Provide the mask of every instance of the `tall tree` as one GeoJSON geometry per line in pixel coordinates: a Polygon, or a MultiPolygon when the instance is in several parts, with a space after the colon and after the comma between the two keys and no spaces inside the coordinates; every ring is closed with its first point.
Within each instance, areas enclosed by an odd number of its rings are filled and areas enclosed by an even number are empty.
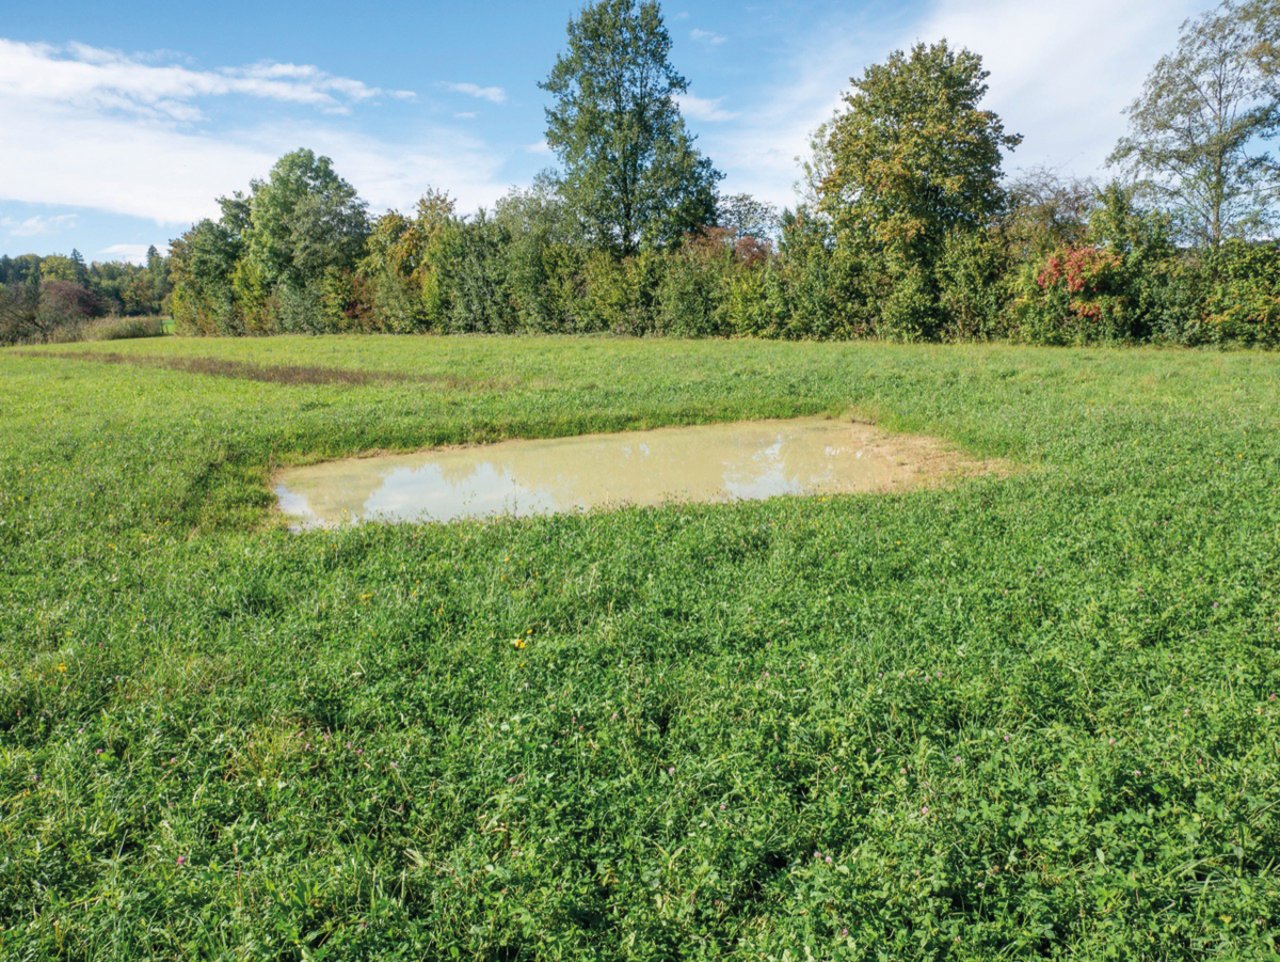
{"type": "Polygon", "coordinates": [[[445,233],[456,227],[458,221],[453,200],[445,193],[429,189],[418,202],[415,216],[406,216],[391,210],[375,221],[365,245],[365,254],[359,265],[359,273],[369,286],[374,304],[386,329],[393,331],[412,331],[440,322],[440,292],[439,259],[445,233]]]}
{"type": "Polygon", "coordinates": [[[669,62],[671,42],[657,1],[600,0],[587,6],[568,26],[568,45],[541,86],[556,99],[547,110],[547,141],[565,168],[562,189],[569,204],[593,242],[625,255],[643,246],[664,246],[678,240],[684,233],[713,222],[716,202],[715,185],[721,175],[696,150],[679,111],[678,97],[688,91],[688,82],[669,62]]]}
{"type": "Polygon", "coordinates": [[[283,284],[298,289],[319,280],[327,268],[352,269],[361,255],[368,228],[366,206],[353,187],[335,173],[330,159],[303,148],[280,157],[265,182],[254,182],[249,205],[249,229],[244,232],[247,254],[267,285],[283,284]]]}
{"type": "Polygon", "coordinates": [[[146,282],[149,292],[149,309],[151,313],[159,313],[163,308],[163,301],[169,290],[169,279],[168,264],[166,258],[159,254],[158,249],[152,244],[146,251],[146,282]]]}
{"type": "Polygon", "coordinates": [[[952,50],[945,40],[933,45],[918,44],[908,53],[895,51],[884,64],[868,67],[844,99],[845,109],[830,122],[820,190],[822,207],[834,224],[838,244],[850,249],[867,274],[868,299],[880,312],[883,334],[910,339],[935,335],[939,319],[937,268],[951,234],[982,231],[1006,202],[1000,183],[1002,152],[1016,147],[1022,137],[1006,133],[999,116],[979,106],[987,91],[981,57],[967,50],[952,50]]]}
{"type": "Polygon", "coordinates": [[[74,282],[80,285],[84,286],[88,284],[89,276],[88,268],[84,259],[78,249],[73,248],[71,252],[70,258],[74,271],[74,282]]]}
{"type": "Polygon", "coordinates": [[[772,240],[779,232],[781,221],[779,210],[768,202],[759,200],[746,192],[720,197],[717,206],[717,226],[729,231],[733,239],[753,238],[763,241],[772,240]]]}
{"type": "Polygon", "coordinates": [[[1157,62],[1141,93],[1128,110],[1131,132],[1118,143],[1109,161],[1139,178],[1143,189],[1176,217],[1186,238],[1217,248],[1227,236],[1250,237],[1268,231],[1275,221],[1275,204],[1280,192],[1280,173],[1264,145],[1280,128],[1280,79],[1276,70],[1276,53],[1280,35],[1280,2],[1276,0],[1227,0],[1216,9],[1183,24],[1177,49],[1157,62]]]}
{"type": "Polygon", "coordinates": [[[244,237],[249,225],[249,201],[240,191],[217,200],[223,215],[216,221],[207,218],[197,223],[179,237],[171,241],[167,267],[172,285],[172,313],[180,329],[202,333],[244,334],[244,326],[236,311],[232,277],[238,264],[244,257],[244,237]]]}

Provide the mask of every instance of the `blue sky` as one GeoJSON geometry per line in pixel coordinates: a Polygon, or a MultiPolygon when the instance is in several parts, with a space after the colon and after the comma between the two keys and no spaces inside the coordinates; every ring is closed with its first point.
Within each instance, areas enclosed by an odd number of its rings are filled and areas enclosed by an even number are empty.
{"type": "MultiPolygon", "coordinates": [[[[0,0],[0,253],[65,252],[76,246],[90,260],[139,257],[149,243],[162,247],[197,218],[215,213],[214,199],[264,175],[279,154],[302,145],[329,155],[375,211],[409,207],[428,185],[451,192],[465,211],[489,204],[555,161],[543,144],[544,94],[536,87],[563,46],[566,21],[581,7],[579,0],[529,2],[273,3],[232,0],[211,4],[74,2],[34,5],[0,0]]],[[[809,132],[835,109],[850,77],[896,48],[945,36],[982,54],[991,72],[989,105],[1027,138],[1007,167],[1049,166],[1065,174],[1096,176],[1125,123],[1121,114],[1157,57],[1173,46],[1181,20],[1213,5],[1209,0],[1074,0],[1069,6],[1030,0],[806,0],[761,4],[703,0],[664,4],[676,66],[692,82],[684,113],[704,152],[727,174],[724,192],[748,191],[781,205],[794,202],[793,186],[809,132]]]]}

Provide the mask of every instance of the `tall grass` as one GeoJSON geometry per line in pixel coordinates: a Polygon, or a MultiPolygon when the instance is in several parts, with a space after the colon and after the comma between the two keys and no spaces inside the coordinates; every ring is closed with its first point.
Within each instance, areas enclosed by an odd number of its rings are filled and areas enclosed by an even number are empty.
{"type": "Polygon", "coordinates": [[[171,319],[157,316],[143,317],[123,317],[110,316],[87,321],[79,328],[76,340],[97,341],[104,341],[156,337],[168,334],[172,324],[171,319]]]}

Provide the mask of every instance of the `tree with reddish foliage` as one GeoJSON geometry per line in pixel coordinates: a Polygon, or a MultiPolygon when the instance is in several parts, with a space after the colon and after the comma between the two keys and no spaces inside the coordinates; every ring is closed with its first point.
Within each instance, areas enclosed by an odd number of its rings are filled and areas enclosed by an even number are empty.
{"type": "Polygon", "coordinates": [[[47,280],[37,283],[33,281],[0,290],[0,343],[45,342],[58,339],[72,339],[85,321],[102,316],[106,313],[102,299],[83,285],[67,280],[47,280]]]}
{"type": "Polygon", "coordinates": [[[82,285],[71,281],[54,280],[41,283],[39,306],[36,317],[36,323],[42,340],[50,340],[57,331],[74,329],[87,320],[103,316],[106,312],[101,299],[94,293],[82,285]]]}
{"type": "Polygon", "coordinates": [[[1119,255],[1092,247],[1077,247],[1063,249],[1050,255],[1036,280],[1042,289],[1062,284],[1070,294],[1097,294],[1101,279],[1110,271],[1119,268],[1121,261],[1119,255]]]}

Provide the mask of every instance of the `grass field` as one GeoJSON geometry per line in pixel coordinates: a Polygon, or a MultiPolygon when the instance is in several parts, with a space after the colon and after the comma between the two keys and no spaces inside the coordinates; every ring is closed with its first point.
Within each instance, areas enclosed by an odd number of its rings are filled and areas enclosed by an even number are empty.
{"type": "Polygon", "coordinates": [[[1280,357],[1266,354],[581,339],[361,338],[217,340],[167,338],[0,353],[0,959],[930,959],[1277,959],[1280,924],[1280,357]],[[289,533],[273,514],[268,478],[275,467],[376,449],[846,410],[1016,464],[1014,473],[911,494],[642,509],[528,520],[289,533]]]}

